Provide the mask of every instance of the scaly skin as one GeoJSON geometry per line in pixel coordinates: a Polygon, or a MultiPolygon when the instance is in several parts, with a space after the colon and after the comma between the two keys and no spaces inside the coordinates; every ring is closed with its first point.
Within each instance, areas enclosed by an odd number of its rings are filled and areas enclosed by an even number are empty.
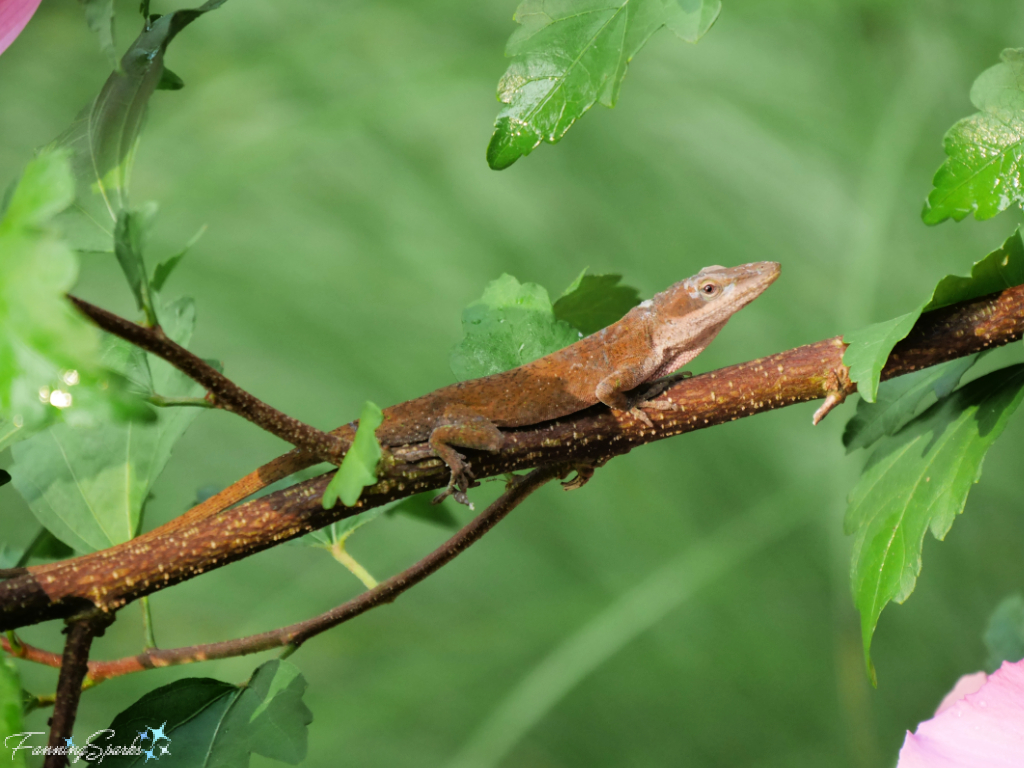
{"type": "MultiPolygon", "coordinates": [[[[731,268],[709,267],[635,307],[619,321],[563,349],[512,370],[447,386],[421,397],[384,409],[384,421],[375,433],[384,448],[426,441],[451,470],[451,482],[438,500],[452,493],[462,503],[473,479],[458,448],[498,451],[504,439],[499,428],[525,426],[564,417],[600,402],[651,425],[642,407],[658,408],[657,403],[637,402],[626,393],[688,364],[707,347],[733,314],[759,296],[780,274],[780,264],[763,261],[731,268]]],[[[281,479],[320,462],[320,458],[296,449],[266,464],[191,510],[183,520],[192,521],[216,513],[281,479]]],[[[356,429],[355,421],[331,432],[351,441],[356,429]]]]}

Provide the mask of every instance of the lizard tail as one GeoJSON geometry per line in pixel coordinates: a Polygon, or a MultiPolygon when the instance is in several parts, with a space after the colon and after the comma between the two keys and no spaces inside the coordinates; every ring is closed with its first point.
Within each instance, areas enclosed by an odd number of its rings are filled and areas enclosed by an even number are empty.
{"type": "MultiPolygon", "coordinates": [[[[323,461],[323,459],[298,449],[294,449],[263,465],[226,488],[195,506],[174,522],[178,524],[191,524],[212,516],[245,499],[272,484],[293,474],[323,461]]],[[[330,433],[345,438],[350,445],[355,431],[353,424],[346,424],[330,433]]]]}

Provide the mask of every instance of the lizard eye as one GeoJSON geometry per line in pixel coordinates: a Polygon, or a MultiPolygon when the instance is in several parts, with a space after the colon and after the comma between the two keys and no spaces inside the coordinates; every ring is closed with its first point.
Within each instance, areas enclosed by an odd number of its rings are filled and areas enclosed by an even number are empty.
{"type": "Polygon", "coordinates": [[[716,296],[720,291],[720,287],[714,281],[706,281],[700,285],[700,290],[703,295],[708,298],[716,296]]]}

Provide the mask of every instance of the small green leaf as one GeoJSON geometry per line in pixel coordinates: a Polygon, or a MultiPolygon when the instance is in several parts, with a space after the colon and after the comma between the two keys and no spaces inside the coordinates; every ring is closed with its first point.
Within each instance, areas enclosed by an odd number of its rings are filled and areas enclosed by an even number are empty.
{"type": "Polygon", "coordinates": [[[579,330],[586,336],[604,328],[620,319],[640,302],[639,292],[633,287],[619,284],[623,276],[617,274],[595,275],[586,275],[585,269],[553,305],[554,316],[579,330]]]}
{"type": "Polygon", "coordinates": [[[0,469],[0,487],[7,484],[11,481],[11,476],[7,471],[0,469]]]}
{"type": "MultiPolygon", "coordinates": [[[[127,541],[137,534],[142,508],[151,488],[170,457],[174,445],[202,409],[190,407],[160,409],[150,424],[103,421],[85,425],[58,424],[13,446],[15,486],[41,524],[74,550],[89,552],[127,541]]],[[[168,363],[147,354],[120,339],[106,337],[104,344],[104,363],[124,374],[139,390],[171,396],[197,397],[204,389],[168,363]]],[[[178,343],[187,346],[195,326],[195,310],[191,299],[183,299],[160,308],[164,332],[178,343]]]]}
{"type": "Polygon", "coordinates": [[[155,326],[159,324],[153,304],[150,283],[143,255],[146,236],[156,212],[156,204],[150,204],[137,211],[122,210],[118,214],[115,228],[114,243],[115,253],[135,298],[138,309],[144,310],[149,326],[155,326]]]}
{"type": "Polygon", "coordinates": [[[382,505],[344,519],[295,540],[296,543],[312,546],[329,548],[340,542],[342,542],[359,528],[377,519],[383,514],[390,509],[390,505],[382,505]]]}
{"type": "Polygon", "coordinates": [[[1024,365],[1016,365],[990,373],[964,386],[914,419],[901,431],[880,441],[851,495],[845,521],[846,534],[855,534],[851,570],[854,599],[861,614],[865,661],[874,680],[870,654],[871,639],[882,609],[891,600],[901,603],[913,592],[921,566],[921,551],[926,530],[941,541],[964,506],[971,486],[979,480],[984,456],[1024,397],[1024,365]]]}
{"type": "MultiPolygon", "coordinates": [[[[151,288],[153,292],[160,292],[167,280],[183,258],[202,236],[206,230],[206,226],[204,224],[186,244],[181,251],[159,264],[155,268],[151,282],[151,288]]],[[[220,366],[219,362],[213,361],[214,367],[220,366]]]]}
{"type": "Polygon", "coordinates": [[[937,224],[951,217],[958,222],[973,212],[977,220],[988,219],[1012,205],[1024,203],[1024,186],[1021,176],[1024,159],[1024,49],[1005,49],[1001,55],[1001,62],[982,73],[975,81],[970,92],[971,102],[980,111],[956,123],[944,136],[944,147],[948,158],[936,173],[922,216],[926,224],[937,224]]]}
{"type": "Polygon", "coordinates": [[[505,274],[487,286],[481,299],[469,305],[463,312],[462,320],[464,339],[452,350],[450,366],[459,381],[476,378],[512,369],[574,343],[581,338],[580,332],[568,324],[556,318],[547,291],[541,286],[531,283],[520,284],[514,277],[505,274]]]}
{"type": "Polygon", "coordinates": [[[172,91],[182,89],[185,84],[182,78],[165,66],[160,79],[156,87],[157,90],[168,90],[172,91]]]}
{"type": "Polygon", "coordinates": [[[113,0],[79,0],[84,7],[86,23],[91,31],[97,35],[101,50],[108,58],[113,69],[117,69],[118,63],[114,42],[114,7],[113,0]]]}
{"type": "Polygon", "coordinates": [[[856,414],[847,422],[842,439],[848,453],[860,448],[866,448],[885,436],[894,434],[915,416],[923,402],[932,395],[937,399],[945,398],[955,389],[964,373],[975,363],[979,355],[971,355],[918,371],[881,383],[875,404],[869,403],[863,398],[858,402],[856,414]]]}
{"type": "Polygon", "coordinates": [[[849,368],[851,380],[857,384],[861,396],[870,403],[874,402],[877,393],[880,373],[895,345],[907,336],[922,313],[993,293],[1024,283],[1024,235],[1019,227],[1000,247],[973,265],[969,277],[947,275],[938,282],[929,300],[908,314],[843,335],[843,341],[849,345],[844,354],[843,361],[849,368]]]}
{"type": "Polygon", "coordinates": [[[377,483],[376,468],[381,456],[381,448],[374,432],[384,420],[380,408],[368,400],[363,406],[356,435],[338,470],[325,489],[322,499],[323,509],[332,509],[340,498],[345,506],[351,507],[358,501],[363,488],[377,483]]]}
{"type": "Polygon", "coordinates": [[[168,45],[181,30],[201,15],[222,5],[225,0],[210,0],[198,8],[177,10],[152,20],[123,56],[120,67],[111,74],[95,99],[78,116],[69,128],[53,144],[71,149],[74,153],[73,164],[78,186],[74,207],[65,214],[65,223],[71,243],[80,250],[111,251],[114,235],[114,227],[120,212],[128,208],[129,180],[139,136],[150,97],[163,78],[165,52],[168,45]]]}
{"type": "Polygon", "coordinates": [[[25,732],[22,721],[22,705],[23,697],[19,674],[14,660],[0,651],[0,745],[5,745],[4,751],[11,750],[5,757],[12,757],[14,762],[4,764],[25,768],[25,750],[16,750],[19,738],[9,738],[25,732]]]}
{"type": "Polygon", "coordinates": [[[451,530],[455,530],[461,527],[458,520],[446,504],[432,504],[433,491],[409,497],[388,509],[387,515],[391,516],[400,514],[451,530]]]}
{"type": "Polygon", "coordinates": [[[990,618],[984,636],[984,640],[988,655],[986,666],[989,671],[995,671],[1005,660],[1014,663],[1024,659],[1024,598],[1019,593],[1007,597],[997,606],[990,618]]]}
{"type": "Polygon", "coordinates": [[[516,10],[514,18],[521,25],[509,39],[505,55],[514,59],[498,84],[497,99],[505,105],[498,114],[487,152],[487,161],[494,170],[504,169],[545,141],[555,144],[596,101],[613,108],[629,62],[655,32],[666,25],[687,42],[696,42],[715,22],[721,7],[720,0],[524,0],[516,10]]]}
{"type": "MultiPolygon", "coordinates": [[[[296,667],[287,661],[271,660],[260,666],[245,685],[237,686],[206,678],[187,678],[151,691],[118,715],[111,724],[113,745],[127,746],[142,733],[141,747],[152,750],[163,768],[248,768],[252,753],[297,766],[306,757],[308,730],[313,715],[301,699],[308,684],[296,667]],[[162,745],[168,752],[159,751],[162,745]]],[[[144,755],[116,755],[104,758],[103,765],[118,768],[144,765],[148,757],[144,755]]]]}

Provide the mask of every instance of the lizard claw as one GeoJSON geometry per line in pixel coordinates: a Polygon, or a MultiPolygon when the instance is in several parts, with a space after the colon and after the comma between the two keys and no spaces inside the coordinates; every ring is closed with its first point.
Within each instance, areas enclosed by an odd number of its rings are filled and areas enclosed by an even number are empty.
{"type": "Polygon", "coordinates": [[[646,413],[641,410],[639,406],[635,406],[627,412],[636,419],[640,421],[648,427],[653,428],[653,423],[646,413]]]}
{"type": "Polygon", "coordinates": [[[479,485],[475,480],[473,475],[466,465],[462,465],[458,470],[453,469],[446,489],[439,494],[432,500],[432,504],[439,504],[451,495],[459,503],[464,505],[473,510],[474,506],[469,500],[466,493],[469,489],[479,485]]]}

